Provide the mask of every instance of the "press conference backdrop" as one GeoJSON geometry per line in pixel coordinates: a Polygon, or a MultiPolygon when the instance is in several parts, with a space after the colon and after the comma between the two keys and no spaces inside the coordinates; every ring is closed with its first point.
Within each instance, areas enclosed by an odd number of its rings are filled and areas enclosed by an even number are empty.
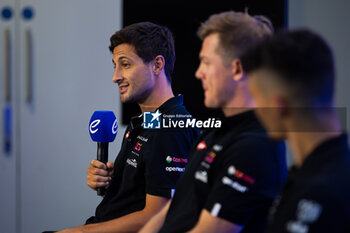
{"type": "MultiPolygon", "coordinates": [[[[350,37],[350,29],[346,22],[350,22],[350,2],[346,0],[338,0],[334,1],[330,0],[288,0],[288,27],[291,29],[303,27],[306,27],[315,31],[324,37],[333,49],[335,61],[336,75],[336,92],[335,96],[336,102],[336,107],[342,108],[346,108],[346,113],[345,120],[342,121],[342,125],[344,129],[350,130],[350,111],[350,95],[349,91],[350,83],[349,77],[350,69],[350,49],[349,45],[350,37]]],[[[288,159],[289,165],[293,163],[289,146],[288,149],[288,159]]]]}
{"type": "Polygon", "coordinates": [[[350,95],[349,91],[350,85],[350,81],[349,77],[350,73],[350,48],[349,44],[350,38],[350,28],[348,24],[350,21],[350,1],[344,0],[338,0],[334,1],[330,0],[290,0],[288,5],[289,11],[288,25],[290,29],[304,27],[310,28],[323,36],[333,49],[335,60],[335,65],[337,78],[336,89],[336,107],[347,107],[347,121],[343,124],[349,131],[350,115],[349,111],[350,107],[350,95]]]}
{"type": "MultiPolygon", "coordinates": [[[[196,32],[201,23],[208,19],[209,15],[231,10],[244,12],[246,10],[253,15],[265,15],[269,17],[277,30],[285,27],[285,22],[287,5],[284,0],[270,0],[266,1],[254,0],[241,0],[229,1],[223,0],[215,1],[214,5],[212,1],[197,1],[197,4],[188,4],[188,1],[181,0],[177,1],[168,1],[150,0],[146,1],[130,0],[126,0],[123,6],[123,25],[127,25],[141,21],[149,21],[169,27],[174,34],[175,40],[176,59],[173,77],[172,85],[174,93],[180,94],[184,94],[184,102],[190,113],[197,119],[207,119],[211,117],[221,116],[221,111],[217,110],[209,110],[204,107],[204,96],[202,86],[200,80],[196,79],[194,75],[199,63],[198,55],[201,47],[201,42],[197,36],[196,32]]],[[[128,122],[131,116],[135,115],[139,111],[139,107],[134,107],[130,104],[123,104],[123,123],[128,122]]]]}
{"type": "MultiPolygon", "coordinates": [[[[122,24],[122,2],[118,0],[0,0],[0,7],[0,112],[0,233],[37,233],[46,230],[55,230],[83,224],[88,217],[94,214],[94,209],[101,199],[86,184],[86,171],[91,159],[96,158],[96,144],[90,138],[88,129],[90,117],[95,110],[110,110],[115,112],[119,118],[120,107],[118,88],[112,81],[113,70],[112,57],[108,48],[111,34],[120,29],[122,24]],[[11,109],[11,116],[6,120],[11,120],[11,146],[10,151],[5,151],[4,109],[11,109]],[[5,89],[10,89],[10,98],[5,99],[5,89]],[[10,81],[8,87],[3,84],[5,79],[10,81]]],[[[110,145],[110,158],[114,159],[119,148],[121,135],[116,141],[110,145]]],[[[121,133],[126,128],[120,127],[121,133]]]]}

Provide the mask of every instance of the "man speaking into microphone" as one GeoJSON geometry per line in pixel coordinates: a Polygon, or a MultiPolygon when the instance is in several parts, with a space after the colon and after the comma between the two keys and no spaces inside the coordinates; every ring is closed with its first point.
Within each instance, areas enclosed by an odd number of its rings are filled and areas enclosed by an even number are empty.
{"type": "Polygon", "coordinates": [[[87,171],[87,185],[94,190],[101,188],[106,188],[106,192],[101,202],[96,209],[95,215],[87,220],[85,225],[62,231],[63,232],[136,232],[154,215],[165,205],[172,196],[178,179],[185,167],[190,147],[194,142],[198,134],[197,130],[192,128],[162,128],[155,124],[160,122],[161,115],[190,115],[183,104],[183,96],[174,96],[171,87],[171,77],[175,60],[175,52],[173,35],[168,28],[148,22],[144,22],[128,26],[112,35],[111,39],[110,50],[113,54],[114,73],[113,80],[119,88],[121,103],[137,102],[143,114],[132,118],[126,130],[120,151],[114,163],[110,161],[105,164],[97,160],[92,160],[87,171]],[[143,124],[144,118],[150,117],[148,124],[143,124]]]}

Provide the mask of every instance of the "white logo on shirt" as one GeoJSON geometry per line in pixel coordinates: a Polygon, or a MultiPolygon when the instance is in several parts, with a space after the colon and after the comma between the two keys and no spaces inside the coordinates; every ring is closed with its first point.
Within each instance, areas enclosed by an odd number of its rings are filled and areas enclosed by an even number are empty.
{"type": "Polygon", "coordinates": [[[222,207],[223,206],[219,203],[215,203],[211,211],[211,215],[215,217],[217,217],[222,207]]]}
{"type": "Polygon", "coordinates": [[[297,215],[297,220],[293,220],[288,222],[286,226],[287,230],[292,233],[307,233],[309,230],[309,225],[307,225],[307,224],[315,222],[319,217],[321,213],[323,208],[322,205],[312,200],[303,199],[298,202],[296,217],[297,215]]]}
{"type": "Polygon", "coordinates": [[[217,152],[221,151],[223,148],[223,146],[218,144],[216,144],[213,146],[213,150],[217,152]]]}
{"type": "Polygon", "coordinates": [[[140,139],[142,141],[147,142],[148,140],[149,139],[144,137],[140,135],[136,137],[138,138],[136,139],[140,139]]]}
{"type": "Polygon", "coordinates": [[[301,223],[303,222],[295,221],[290,221],[286,226],[288,231],[292,233],[307,233],[309,229],[308,225],[301,223]]]}
{"type": "Polygon", "coordinates": [[[225,176],[222,179],[222,183],[225,185],[227,185],[232,188],[242,193],[246,192],[249,189],[245,186],[244,186],[237,182],[225,176]]]}
{"type": "Polygon", "coordinates": [[[128,163],[126,164],[128,164],[136,168],[137,168],[137,163],[136,159],[130,159],[128,158],[126,162],[128,163]]]}
{"type": "Polygon", "coordinates": [[[205,171],[197,171],[195,174],[195,178],[198,180],[203,181],[201,182],[207,183],[208,181],[207,172],[205,171]]]}
{"type": "Polygon", "coordinates": [[[204,161],[202,161],[201,164],[202,166],[208,169],[210,168],[210,165],[204,161]]]}
{"type": "Polygon", "coordinates": [[[174,172],[172,171],[180,172],[184,172],[185,170],[185,168],[177,167],[167,167],[164,169],[168,172],[174,172]]]}
{"type": "Polygon", "coordinates": [[[298,220],[305,222],[311,223],[316,221],[319,217],[322,211],[322,205],[312,200],[309,200],[303,199],[299,201],[298,206],[297,216],[298,220]]]}

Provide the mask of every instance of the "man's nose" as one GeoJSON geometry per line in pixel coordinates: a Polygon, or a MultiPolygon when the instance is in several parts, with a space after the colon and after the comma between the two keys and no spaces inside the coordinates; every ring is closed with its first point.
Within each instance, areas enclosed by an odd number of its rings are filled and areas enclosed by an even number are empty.
{"type": "Polygon", "coordinates": [[[195,73],[195,77],[198,79],[202,79],[203,75],[202,70],[201,72],[201,67],[200,64],[195,73]]]}
{"type": "Polygon", "coordinates": [[[114,83],[120,83],[122,80],[123,79],[120,71],[116,65],[116,68],[115,68],[112,80],[114,83]]]}

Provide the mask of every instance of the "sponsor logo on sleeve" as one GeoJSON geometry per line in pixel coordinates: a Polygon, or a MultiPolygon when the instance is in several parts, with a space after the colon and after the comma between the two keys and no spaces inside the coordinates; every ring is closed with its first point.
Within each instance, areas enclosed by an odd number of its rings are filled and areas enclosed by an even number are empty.
{"type": "Polygon", "coordinates": [[[226,176],[225,175],[222,179],[222,182],[223,184],[228,186],[234,189],[239,192],[244,193],[248,190],[248,188],[235,181],[234,181],[228,177],[226,176]]]}
{"type": "Polygon", "coordinates": [[[236,166],[230,166],[227,171],[229,175],[232,175],[239,179],[241,179],[249,183],[250,184],[254,184],[255,182],[255,180],[242,172],[239,170],[234,167],[236,166]]]}

